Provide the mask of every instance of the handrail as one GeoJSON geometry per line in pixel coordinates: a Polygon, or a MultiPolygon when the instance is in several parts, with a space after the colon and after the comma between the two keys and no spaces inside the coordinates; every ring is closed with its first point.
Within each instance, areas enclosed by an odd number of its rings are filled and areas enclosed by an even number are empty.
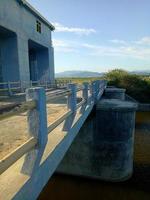
{"type": "Polygon", "coordinates": [[[8,88],[5,88],[1,89],[0,87],[0,91],[8,91],[8,88]]]}
{"type": "Polygon", "coordinates": [[[58,92],[51,94],[47,94],[47,101],[61,97],[62,97],[66,96],[71,95],[71,91],[70,90],[66,90],[62,92],[58,92]]]}
{"type": "Polygon", "coordinates": [[[20,84],[20,81],[16,82],[15,81],[13,82],[8,82],[11,84],[20,84]]]}
{"type": "Polygon", "coordinates": [[[77,109],[83,105],[83,103],[84,105],[86,101],[84,99],[79,103],[77,105],[77,109]]]}
{"type": "Polygon", "coordinates": [[[50,81],[41,80],[41,81],[40,80],[36,81],[14,81],[0,82],[0,87],[1,85],[0,92],[8,92],[9,96],[12,96],[14,92],[25,92],[25,89],[30,87],[36,87],[34,86],[41,87],[41,86],[47,89],[50,88],[60,88],[58,87],[62,88],[62,86],[66,88],[67,84],[71,82],[69,81],[63,81],[59,80],[58,82],[56,79],[55,83],[51,83],[50,81]]]}
{"type": "Polygon", "coordinates": [[[0,85],[4,85],[8,84],[8,82],[0,82],[0,85]]]}
{"type": "Polygon", "coordinates": [[[1,174],[5,171],[13,164],[25,154],[32,149],[37,145],[37,139],[33,137],[29,139],[23,144],[17,148],[12,152],[5,157],[1,160],[0,161],[0,174],[1,174]]]}
{"type": "Polygon", "coordinates": [[[102,94],[106,86],[106,83],[102,82],[100,85],[100,82],[98,82],[93,84],[93,85],[90,89],[90,96],[88,93],[88,89],[89,91],[88,85],[84,84],[84,87],[82,86],[76,89],[76,86],[72,84],[64,91],[59,91],[52,94],[47,94],[46,96],[46,100],[49,100],[65,96],[68,96],[68,109],[70,109],[66,112],[51,124],[47,127],[46,116],[46,108],[45,93],[43,88],[38,88],[27,91],[27,102],[25,102],[16,107],[10,111],[5,113],[0,114],[0,120],[25,112],[29,110],[30,110],[28,117],[29,122],[28,122],[30,132],[33,137],[29,139],[23,144],[17,148],[12,152],[6,156],[1,160],[0,161],[0,174],[1,174],[6,170],[20,158],[25,154],[35,147],[38,142],[40,148],[41,145],[43,145],[43,141],[47,138],[47,134],[51,132],[52,131],[64,121],[65,121],[67,117],[68,117],[74,113],[76,113],[76,110],[86,103],[93,106],[96,101],[102,94]],[[83,90],[82,97],[82,101],[77,104],[77,92],[83,90]],[[37,120],[36,123],[32,124],[33,120],[37,120]],[[34,112],[33,108],[34,109],[35,109],[39,112],[34,112]],[[31,109],[32,111],[33,109],[34,115],[33,116],[31,109]],[[30,94],[31,90],[33,93],[30,94]],[[45,121],[43,120],[44,117],[45,121]],[[42,119],[41,121],[38,120],[42,119]]]}
{"type": "Polygon", "coordinates": [[[15,116],[19,114],[23,113],[27,111],[35,108],[36,106],[36,102],[34,101],[27,101],[29,102],[25,102],[18,106],[17,106],[10,111],[9,112],[5,112],[1,114],[0,115],[0,120],[3,120],[9,117],[15,116]]]}
{"type": "Polygon", "coordinates": [[[21,89],[21,87],[12,87],[11,90],[14,90],[21,89]]]}
{"type": "Polygon", "coordinates": [[[56,120],[47,128],[49,134],[51,131],[52,131],[59,125],[68,117],[72,114],[72,111],[70,110],[68,111],[59,118],[56,120]]]}

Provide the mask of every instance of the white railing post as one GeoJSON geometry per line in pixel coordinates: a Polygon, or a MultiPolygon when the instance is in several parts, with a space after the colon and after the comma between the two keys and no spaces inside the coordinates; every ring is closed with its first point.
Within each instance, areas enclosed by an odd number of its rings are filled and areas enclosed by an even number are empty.
{"type": "Polygon", "coordinates": [[[38,137],[39,146],[40,145],[45,144],[45,143],[47,140],[47,121],[46,104],[46,96],[44,88],[40,87],[36,87],[38,88],[31,88],[26,90],[26,100],[28,101],[35,100],[37,103],[36,113],[37,117],[35,119],[33,116],[33,112],[35,115],[35,110],[33,110],[29,111],[28,115],[28,119],[29,131],[32,136],[38,137]],[[35,127],[32,126],[34,125],[35,127]],[[37,129],[38,126],[38,131],[37,129]]]}
{"type": "Polygon", "coordinates": [[[77,89],[75,84],[68,84],[68,89],[72,90],[71,91],[71,95],[68,96],[68,100],[67,105],[68,103],[68,109],[69,109],[73,112],[75,112],[77,107],[77,89]]]}
{"type": "Polygon", "coordinates": [[[8,82],[8,92],[9,96],[12,96],[11,84],[12,83],[8,82]]]}
{"type": "Polygon", "coordinates": [[[88,82],[84,82],[83,85],[84,89],[83,87],[83,92],[82,96],[83,94],[83,98],[86,102],[87,104],[88,100],[88,89],[89,83],[88,82]]]}
{"type": "Polygon", "coordinates": [[[40,87],[36,87],[38,88],[34,88],[26,89],[26,101],[36,101],[36,108],[32,110],[29,110],[28,115],[28,127],[29,135],[36,138],[38,142],[37,147],[37,149],[35,149],[27,154],[25,159],[24,164],[22,168],[22,172],[26,174],[32,174],[36,168],[38,168],[45,146],[46,145],[48,136],[47,131],[47,121],[46,102],[46,96],[44,88],[40,87]]]}

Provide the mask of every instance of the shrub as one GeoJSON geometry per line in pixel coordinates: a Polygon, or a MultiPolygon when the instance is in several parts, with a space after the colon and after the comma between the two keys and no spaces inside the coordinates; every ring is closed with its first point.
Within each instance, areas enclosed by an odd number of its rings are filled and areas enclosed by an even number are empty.
{"type": "Polygon", "coordinates": [[[130,74],[124,70],[116,69],[109,72],[105,75],[105,77],[108,81],[108,85],[113,85],[117,87],[124,88],[126,89],[126,93],[136,99],[137,101],[145,103],[150,103],[150,81],[149,77],[145,77],[137,75],[130,74]]]}

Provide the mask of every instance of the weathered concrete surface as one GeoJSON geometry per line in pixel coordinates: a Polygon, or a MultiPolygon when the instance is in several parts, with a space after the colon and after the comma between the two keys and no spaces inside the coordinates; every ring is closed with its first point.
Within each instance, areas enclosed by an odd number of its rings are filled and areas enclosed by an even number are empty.
{"type": "Polygon", "coordinates": [[[121,181],[126,179],[130,177],[132,173],[133,169],[133,149],[134,139],[135,117],[135,112],[137,108],[137,104],[129,102],[122,101],[114,99],[103,99],[97,104],[96,111],[96,127],[95,125],[96,130],[94,133],[94,138],[93,138],[95,146],[97,150],[96,160],[101,172],[100,177],[103,179],[113,181],[121,181]]]}
{"type": "Polygon", "coordinates": [[[93,141],[94,124],[95,120],[95,112],[92,112],[86,121],[83,125],[78,134],[78,135],[73,142],[71,146],[68,150],[59,166],[58,167],[56,171],[60,173],[71,174],[81,176],[97,177],[98,174],[96,169],[93,163],[94,148],[93,141]]]}
{"type": "Polygon", "coordinates": [[[126,89],[117,88],[111,87],[113,88],[106,88],[104,93],[104,97],[110,99],[116,99],[125,100],[125,93],[126,89]]]}
{"type": "MultiPolygon", "coordinates": [[[[135,111],[136,105],[131,103],[124,103],[124,107],[120,105],[121,109],[116,105],[116,111],[110,108],[109,112],[103,111],[94,112],[88,119],[84,125],[81,129],[78,135],[59,166],[57,172],[89,177],[112,181],[121,181],[125,179],[132,174],[133,160],[134,127],[135,119],[135,111]],[[114,111],[116,113],[109,114],[114,111]],[[120,113],[119,108],[121,111],[120,113]]],[[[99,107],[104,108],[100,104],[99,107]]]]}

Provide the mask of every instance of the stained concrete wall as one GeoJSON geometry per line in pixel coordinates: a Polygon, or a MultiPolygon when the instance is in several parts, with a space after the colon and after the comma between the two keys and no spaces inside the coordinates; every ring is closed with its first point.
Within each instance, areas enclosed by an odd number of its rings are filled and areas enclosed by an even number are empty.
{"type": "Polygon", "coordinates": [[[110,99],[119,99],[124,101],[125,99],[125,91],[127,90],[124,89],[112,87],[113,88],[106,88],[104,93],[104,97],[110,99]]]}
{"type": "Polygon", "coordinates": [[[74,141],[73,142],[71,146],[68,150],[59,166],[58,167],[56,171],[59,173],[69,174],[73,175],[89,177],[94,178],[99,178],[99,166],[97,163],[98,161],[94,158],[97,154],[97,149],[93,148],[95,147],[93,139],[95,123],[96,121],[96,114],[93,109],[93,111],[83,125],[74,141]]]}
{"type": "MultiPolygon", "coordinates": [[[[21,4],[17,3],[19,2],[15,0],[1,0],[0,3],[0,26],[4,27],[16,33],[17,37],[18,56],[19,70],[19,76],[22,81],[29,81],[30,77],[29,70],[29,64],[28,45],[28,40],[30,39],[46,47],[51,50],[51,31],[49,27],[44,23],[42,22],[35,16],[26,8],[21,4]],[[36,21],[37,19],[41,22],[42,30],[41,35],[40,33],[36,31],[36,21]]],[[[47,79],[52,81],[53,83],[54,75],[54,60],[53,53],[49,50],[49,75],[51,76],[47,76],[47,79]]]]}
{"type": "Polygon", "coordinates": [[[103,112],[95,113],[99,111],[93,110],[92,114],[88,118],[82,127],[65,156],[60,164],[57,169],[57,173],[61,173],[75,175],[104,180],[111,181],[122,181],[126,179],[131,175],[132,171],[133,156],[134,128],[135,115],[133,111],[129,112],[124,111],[119,113],[114,113],[114,114],[103,112]]]}
{"type": "Polygon", "coordinates": [[[102,99],[97,103],[96,108],[96,122],[95,131],[93,136],[94,144],[94,148],[97,149],[97,153],[95,154],[95,158],[99,167],[99,175],[101,179],[111,181],[123,181],[131,177],[133,170],[133,157],[134,139],[135,117],[135,113],[137,108],[137,104],[131,102],[118,100],[119,99],[102,99]]]}

